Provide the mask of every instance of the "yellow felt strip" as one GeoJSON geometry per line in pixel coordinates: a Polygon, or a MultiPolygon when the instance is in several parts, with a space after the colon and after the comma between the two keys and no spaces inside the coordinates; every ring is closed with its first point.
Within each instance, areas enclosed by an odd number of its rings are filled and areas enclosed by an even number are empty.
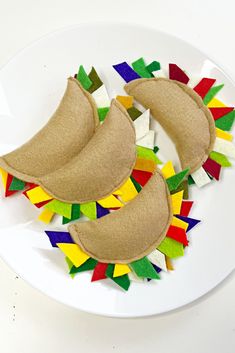
{"type": "Polygon", "coordinates": [[[133,105],[133,96],[117,96],[116,99],[127,109],[131,108],[133,105]]]}
{"type": "Polygon", "coordinates": [[[171,225],[174,226],[184,229],[186,231],[188,227],[188,223],[185,222],[179,219],[174,216],[173,217],[171,225]]]}
{"type": "Polygon", "coordinates": [[[182,203],[184,190],[181,191],[172,195],[171,196],[172,202],[173,214],[180,214],[181,206],[182,203]]]}
{"type": "Polygon", "coordinates": [[[166,265],[168,270],[170,271],[174,270],[174,267],[173,266],[170,258],[166,256],[166,265]]]}
{"type": "Polygon", "coordinates": [[[137,158],[136,163],[134,167],[135,170],[139,170],[144,171],[151,172],[151,173],[155,171],[156,167],[156,163],[152,160],[143,159],[137,158]]]}
{"type": "Polygon", "coordinates": [[[54,212],[50,211],[52,210],[44,209],[40,215],[39,214],[38,220],[39,220],[47,224],[51,222],[49,221],[51,221],[53,216],[54,216],[54,212]]]}
{"type": "Polygon", "coordinates": [[[172,161],[168,161],[163,167],[161,170],[162,173],[166,179],[176,174],[175,173],[175,172],[172,161]]]}
{"type": "Polygon", "coordinates": [[[6,187],[8,174],[6,171],[1,168],[0,167],[0,172],[2,179],[3,186],[6,191],[6,187]]]}
{"type": "Polygon", "coordinates": [[[131,271],[128,265],[124,264],[115,264],[114,272],[113,273],[113,277],[118,277],[126,274],[130,272],[131,271]]]}
{"type": "Polygon", "coordinates": [[[78,267],[82,265],[83,263],[89,259],[89,257],[77,244],[63,243],[57,243],[57,245],[60,249],[70,260],[74,265],[74,266],[78,267]]]}
{"type": "Polygon", "coordinates": [[[222,102],[216,98],[214,98],[208,103],[207,107],[208,105],[208,108],[219,107],[226,107],[226,105],[222,102]]]}
{"type": "Polygon", "coordinates": [[[119,196],[122,195],[121,189],[120,188],[118,189],[117,190],[113,192],[113,195],[119,196]]]}
{"type": "Polygon", "coordinates": [[[32,203],[34,204],[49,200],[50,200],[53,198],[45,192],[40,186],[39,186],[27,191],[27,195],[32,203]]]}
{"type": "Polygon", "coordinates": [[[233,139],[233,138],[232,134],[229,133],[218,128],[216,128],[216,135],[217,137],[230,141],[234,140],[233,139]]]}
{"type": "Polygon", "coordinates": [[[111,195],[109,196],[108,197],[97,201],[102,207],[107,208],[118,208],[123,206],[123,205],[115,196],[111,195]]]}
{"type": "Polygon", "coordinates": [[[121,198],[123,202],[127,202],[130,201],[138,195],[138,193],[133,183],[129,177],[128,180],[121,186],[119,190],[120,190],[121,194],[121,198]]]}

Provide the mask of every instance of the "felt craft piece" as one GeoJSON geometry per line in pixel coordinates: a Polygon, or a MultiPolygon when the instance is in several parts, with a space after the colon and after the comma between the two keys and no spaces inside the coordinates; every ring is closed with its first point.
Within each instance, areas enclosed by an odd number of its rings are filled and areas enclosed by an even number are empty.
{"type": "Polygon", "coordinates": [[[96,209],[97,215],[96,214],[97,218],[100,218],[108,214],[109,214],[109,210],[107,208],[103,208],[102,206],[97,203],[96,205],[97,211],[96,209]]]}
{"type": "Polygon", "coordinates": [[[158,250],[160,251],[167,256],[171,258],[175,258],[180,257],[184,255],[184,251],[183,244],[175,240],[168,237],[166,237],[161,243],[159,247],[158,245],[158,250]]]}
{"type": "Polygon", "coordinates": [[[123,202],[128,202],[135,198],[138,194],[138,192],[131,179],[129,177],[128,180],[123,184],[119,190],[121,194],[120,197],[123,202]]]}
{"type": "Polygon", "coordinates": [[[152,74],[152,77],[153,75],[154,77],[153,72],[157,71],[161,69],[160,63],[156,61],[151,62],[148,66],[147,64],[146,68],[148,71],[148,72],[152,74]]]}
{"type": "Polygon", "coordinates": [[[203,99],[209,91],[215,82],[216,81],[215,79],[207,78],[203,78],[194,88],[193,90],[203,99]]]}
{"type": "Polygon", "coordinates": [[[94,67],[93,66],[89,74],[88,75],[89,79],[92,81],[92,85],[88,88],[89,93],[93,93],[95,91],[100,87],[104,84],[103,83],[97,73],[94,67]]]}
{"type": "Polygon", "coordinates": [[[136,182],[142,186],[143,187],[148,182],[152,175],[152,173],[138,170],[133,170],[132,175],[132,176],[136,182]]]}
{"type": "Polygon", "coordinates": [[[138,140],[136,141],[137,145],[151,149],[155,148],[154,147],[155,135],[155,131],[151,130],[147,132],[147,134],[138,140]]]}
{"type": "Polygon", "coordinates": [[[226,156],[220,153],[213,151],[210,154],[210,159],[211,159],[218,163],[219,164],[223,167],[229,167],[233,164],[231,164],[226,156]]]}
{"type": "Polygon", "coordinates": [[[216,128],[216,136],[220,138],[222,138],[226,140],[231,141],[233,140],[233,135],[229,133],[218,128],[216,128]]]}
{"type": "Polygon", "coordinates": [[[26,184],[24,181],[17,179],[19,178],[13,177],[12,181],[10,185],[9,190],[14,191],[23,190],[25,188],[26,184]]]}
{"type": "Polygon", "coordinates": [[[63,216],[63,222],[61,223],[66,224],[72,221],[76,220],[80,218],[80,205],[78,204],[72,204],[71,218],[67,218],[63,216]]]}
{"type": "Polygon", "coordinates": [[[174,270],[174,268],[172,264],[171,260],[168,256],[164,257],[166,258],[166,262],[167,270],[172,271],[174,270]]]}
{"type": "Polygon", "coordinates": [[[130,264],[131,267],[138,276],[141,277],[155,279],[160,279],[159,275],[158,275],[153,266],[150,262],[147,257],[143,257],[142,259],[138,260],[135,261],[130,264]]]}
{"type": "Polygon", "coordinates": [[[101,205],[104,208],[119,208],[123,206],[123,205],[115,196],[111,195],[109,196],[104,199],[98,200],[97,203],[101,205]]]}
{"type": "Polygon", "coordinates": [[[220,138],[216,138],[215,144],[213,150],[214,151],[225,155],[232,158],[235,158],[235,147],[232,142],[220,138]]]}
{"type": "Polygon", "coordinates": [[[138,117],[142,115],[142,112],[138,110],[138,109],[133,106],[133,107],[127,109],[127,111],[129,115],[133,121],[138,118],[138,117]]]}
{"type": "Polygon", "coordinates": [[[64,165],[80,152],[92,137],[99,122],[97,111],[94,100],[90,94],[82,88],[81,84],[75,78],[69,78],[67,88],[63,98],[59,106],[50,120],[33,138],[16,150],[0,157],[0,166],[5,170],[16,177],[21,180],[38,184],[38,177],[42,176],[58,169],[64,165]]]}
{"type": "Polygon", "coordinates": [[[136,170],[140,170],[152,173],[154,172],[156,165],[156,163],[154,161],[145,159],[137,158],[136,161],[134,168],[136,170]]]}
{"type": "Polygon", "coordinates": [[[220,84],[222,85],[215,86],[210,89],[203,99],[204,104],[207,105],[208,105],[215,96],[224,86],[224,84],[220,84]]]}
{"type": "Polygon", "coordinates": [[[151,78],[152,76],[150,72],[148,70],[146,66],[143,58],[139,58],[139,59],[133,62],[132,65],[132,66],[134,70],[140,77],[147,78],[151,78]]]}
{"type": "Polygon", "coordinates": [[[80,210],[85,216],[91,220],[93,220],[97,218],[97,213],[96,202],[90,202],[86,203],[80,205],[80,210]]]}
{"type": "Polygon", "coordinates": [[[48,194],[39,186],[35,187],[26,191],[26,194],[27,196],[33,204],[34,204],[50,200],[52,200],[52,196],[48,194]]]}
{"type": "Polygon", "coordinates": [[[98,113],[99,119],[102,123],[104,121],[107,114],[109,110],[109,107],[105,107],[103,108],[98,108],[98,113]]]}
{"type": "Polygon", "coordinates": [[[4,170],[1,168],[0,167],[0,172],[2,180],[2,185],[3,183],[4,190],[6,190],[7,181],[8,173],[4,170]]]}
{"type": "Polygon", "coordinates": [[[121,96],[119,95],[115,98],[127,109],[131,108],[133,105],[133,97],[129,96],[121,96]]]}
{"type": "Polygon", "coordinates": [[[91,258],[90,258],[84,262],[81,266],[77,267],[73,265],[70,270],[70,274],[74,274],[86,271],[92,270],[96,267],[97,263],[97,261],[91,258]]]}
{"type": "Polygon", "coordinates": [[[166,236],[171,238],[172,239],[176,240],[176,241],[181,243],[185,246],[189,245],[188,244],[188,242],[185,230],[181,228],[174,226],[171,225],[168,230],[166,236]]]}
{"type": "Polygon", "coordinates": [[[175,175],[175,172],[172,161],[168,161],[162,168],[161,171],[164,176],[166,179],[171,177],[175,175]]]}
{"type": "Polygon", "coordinates": [[[140,78],[141,76],[136,73],[127,63],[128,62],[124,62],[116,65],[113,65],[113,67],[126,82],[129,82],[136,79],[140,78]]]}
{"type": "Polygon", "coordinates": [[[215,161],[209,158],[208,158],[206,162],[203,165],[204,170],[208,173],[214,178],[217,180],[219,180],[221,169],[221,165],[219,164],[215,161]]]}
{"type": "Polygon", "coordinates": [[[188,225],[187,232],[188,232],[200,222],[200,220],[197,220],[192,218],[186,217],[179,215],[176,216],[176,217],[185,222],[189,224],[188,225]]]}
{"type": "Polygon", "coordinates": [[[150,113],[148,108],[141,116],[140,116],[134,121],[134,125],[136,133],[136,140],[140,139],[146,135],[148,133],[150,124],[150,113]]]}
{"type": "Polygon", "coordinates": [[[69,204],[56,200],[52,200],[51,202],[47,203],[44,207],[44,208],[60,215],[69,219],[71,218],[72,210],[72,206],[73,205],[69,204]]]}
{"type": "Polygon", "coordinates": [[[235,118],[235,110],[234,110],[229,113],[221,118],[216,120],[215,123],[215,125],[216,127],[226,131],[230,131],[233,125],[235,118]]]}
{"type": "Polygon", "coordinates": [[[89,256],[83,252],[81,248],[76,244],[64,243],[57,243],[57,245],[60,249],[70,260],[76,267],[78,267],[84,263],[88,258],[89,260],[89,256]]]}
{"type": "Polygon", "coordinates": [[[156,248],[154,251],[147,256],[150,261],[152,264],[157,266],[163,270],[167,272],[166,262],[165,257],[165,255],[158,250],[156,248]]]}
{"type": "Polygon", "coordinates": [[[106,269],[107,271],[108,264],[104,263],[102,263],[98,262],[94,270],[91,281],[93,282],[99,280],[107,278],[106,273],[106,269]]]}
{"type": "Polygon", "coordinates": [[[130,281],[128,276],[127,274],[121,275],[123,276],[115,277],[113,276],[114,270],[114,264],[109,264],[106,270],[106,276],[111,279],[122,288],[127,291],[128,290],[130,285],[130,281]]]}
{"type": "Polygon", "coordinates": [[[39,220],[47,224],[50,223],[54,215],[54,214],[55,213],[50,210],[44,209],[40,215],[39,214],[38,220],[39,220]]]}
{"type": "Polygon", "coordinates": [[[43,189],[58,200],[69,203],[85,203],[106,198],[119,188],[130,175],[136,160],[135,132],[133,124],[126,111],[119,102],[113,100],[108,114],[104,122],[99,128],[84,149],[65,166],[59,169],[54,173],[47,174],[38,180],[43,189]]]}
{"type": "Polygon", "coordinates": [[[173,214],[180,214],[182,202],[183,200],[183,193],[185,192],[181,191],[177,193],[176,193],[172,195],[171,194],[172,204],[173,214]]]}
{"type": "Polygon", "coordinates": [[[142,158],[144,158],[148,160],[152,160],[155,161],[156,164],[160,164],[162,163],[158,158],[152,149],[146,148],[141,146],[137,146],[137,157],[142,158]]]}
{"type": "Polygon", "coordinates": [[[189,169],[186,169],[180,172],[175,175],[172,176],[166,180],[168,187],[170,192],[176,190],[179,185],[183,182],[183,180],[188,173],[189,171],[189,169]]]}
{"type": "Polygon", "coordinates": [[[202,167],[198,169],[198,170],[191,174],[191,176],[193,180],[199,188],[204,186],[209,183],[210,183],[211,180],[203,168],[202,167]]]}
{"type": "Polygon", "coordinates": [[[171,204],[168,189],[164,179],[159,170],[156,170],[154,175],[136,197],[124,207],[104,217],[91,222],[78,222],[69,226],[69,231],[73,239],[87,254],[101,262],[116,263],[122,263],[126,264],[141,258],[148,254],[156,248],[164,238],[172,219],[172,215],[171,204]]]}
{"type": "Polygon", "coordinates": [[[97,108],[109,107],[108,106],[110,105],[110,101],[105,85],[101,85],[97,90],[92,93],[92,96],[95,101],[97,108]]]}
{"type": "Polygon", "coordinates": [[[52,231],[45,231],[49,239],[52,246],[53,247],[58,247],[57,244],[60,243],[69,243],[74,244],[74,242],[69,233],[70,232],[52,231]]]}
{"type": "Polygon", "coordinates": [[[73,277],[74,279],[75,274],[71,274],[70,272],[73,267],[74,267],[73,264],[68,257],[65,257],[65,260],[67,264],[69,269],[69,273],[72,279],[73,277]]]}
{"type": "Polygon", "coordinates": [[[180,213],[181,216],[186,216],[186,218],[189,214],[191,210],[193,203],[193,201],[188,201],[184,200],[182,203],[180,213]]]}
{"type": "Polygon", "coordinates": [[[216,98],[214,98],[207,104],[208,108],[219,107],[226,107],[226,105],[218,99],[216,98]]]}
{"type": "Polygon", "coordinates": [[[140,184],[131,176],[130,178],[138,193],[140,192],[142,188],[140,184]]]}
{"type": "Polygon", "coordinates": [[[153,70],[152,74],[154,77],[163,78],[167,78],[167,75],[165,70],[161,69],[160,70],[154,71],[153,70]]]}
{"type": "Polygon", "coordinates": [[[128,265],[124,264],[115,264],[113,275],[113,277],[117,277],[127,274],[131,271],[128,265]]]}
{"type": "Polygon", "coordinates": [[[209,108],[211,113],[212,113],[214,120],[220,119],[222,117],[233,111],[235,109],[232,107],[218,107],[214,108],[209,108]]]}
{"type": "Polygon", "coordinates": [[[125,85],[126,92],[131,95],[142,105],[146,108],[150,108],[152,116],[159,122],[174,142],[180,159],[182,168],[190,168],[190,173],[194,172],[205,162],[213,148],[215,137],[215,125],[214,120],[209,110],[204,104],[202,100],[191,88],[180,82],[162,78],[152,78],[150,79],[137,79],[125,85]]]}
{"type": "Polygon", "coordinates": [[[92,82],[86,73],[86,72],[83,66],[81,65],[80,65],[78,73],[76,79],[77,77],[77,79],[81,84],[84,89],[87,90],[92,86],[92,82]]]}
{"type": "Polygon", "coordinates": [[[184,229],[186,232],[188,228],[188,223],[185,222],[181,220],[175,216],[174,215],[171,223],[172,226],[174,226],[184,229]]]}
{"type": "Polygon", "coordinates": [[[145,283],[146,281],[146,279],[141,277],[139,277],[134,273],[136,272],[131,271],[127,276],[129,277],[130,281],[138,283],[145,283]]]}
{"type": "Polygon", "coordinates": [[[176,80],[185,84],[187,84],[189,80],[189,78],[181,68],[180,68],[175,64],[169,64],[169,78],[172,80],[176,80]]]}
{"type": "Polygon", "coordinates": [[[183,197],[186,201],[188,198],[188,182],[189,181],[185,180],[183,181],[181,182],[183,183],[179,184],[179,185],[176,189],[171,191],[171,194],[173,194],[183,190],[184,191],[183,196],[183,197]]]}
{"type": "Polygon", "coordinates": [[[8,174],[7,177],[6,184],[5,193],[5,197],[11,196],[13,194],[17,192],[17,190],[10,190],[10,186],[12,183],[14,177],[12,175],[8,174]]]}

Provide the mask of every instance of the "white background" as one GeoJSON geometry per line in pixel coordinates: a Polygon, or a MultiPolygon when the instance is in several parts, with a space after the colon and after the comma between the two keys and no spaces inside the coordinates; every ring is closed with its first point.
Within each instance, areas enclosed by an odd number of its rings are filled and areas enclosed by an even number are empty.
{"type": "MultiPolygon", "coordinates": [[[[154,352],[163,353],[167,352],[196,353],[218,352],[229,353],[235,351],[235,277],[234,273],[216,289],[195,303],[177,311],[168,314],[150,318],[124,320],[99,317],[79,312],[55,302],[33,289],[8,268],[4,263],[0,260],[0,353],[12,353],[17,351],[21,353],[82,352],[154,352]]],[[[235,33],[234,22],[235,4],[233,0],[177,0],[173,1],[145,0],[122,0],[114,1],[108,0],[84,1],[78,0],[42,0],[38,1],[28,0],[0,0],[0,65],[2,65],[20,49],[44,34],[67,25],[92,21],[120,21],[144,24],[173,34],[189,42],[204,51],[222,67],[235,81],[235,33]]],[[[225,233],[222,241],[226,241],[225,233]]]]}

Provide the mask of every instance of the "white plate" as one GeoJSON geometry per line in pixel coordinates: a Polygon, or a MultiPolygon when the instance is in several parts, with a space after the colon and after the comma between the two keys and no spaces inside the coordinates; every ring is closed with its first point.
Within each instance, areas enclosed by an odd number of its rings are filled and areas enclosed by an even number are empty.
{"type": "MultiPolygon", "coordinates": [[[[153,281],[147,284],[133,283],[127,293],[120,290],[110,283],[90,283],[90,273],[83,273],[73,280],[68,276],[63,254],[57,249],[52,249],[43,231],[47,227],[34,221],[38,212],[24,197],[20,196],[0,200],[0,255],[21,277],[47,295],[63,303],[85,311],[109,316],[126,317],[146,316],[165,312],[177,308],[193,301],[209,291],[224,279],[234,268],[234,252],[235,240],[233,227],[235,190],[234,181],[234,168],[223,170],[222,182],[213,183],[204,189],[193,191],[193,198],[197,201],[192,216],[204,221],[190,233],[190,245],[186,251],[185,257],[175,261],[175,272],[162,274],[162,281],[153,281]]],[[[111,65],[126,60],[130,62],[142,56],[150,61],[155,59],[166,65],[170,62],[176,63],[193,75],[214,77],[225,84],[221,98],[234,106],[235,90],[233,84],[223,71],[204,54],[190,45],[172,36],[142,27],[120,24],[91,24],[64,29],[39,40],[22,51],[7,64],[0,72],[0,150],[1,154],[22,143],[44,125],[57,105],[66,85],[66,78],[76,72],[80,63],[89,69],[92,64],[96,67],[112,96],[122,93],[122,81],[111,65]]],[[[178,162],[173,146],[161,130],[158,136],[158,142],[165,160],[172,158],[178,162]]]]}

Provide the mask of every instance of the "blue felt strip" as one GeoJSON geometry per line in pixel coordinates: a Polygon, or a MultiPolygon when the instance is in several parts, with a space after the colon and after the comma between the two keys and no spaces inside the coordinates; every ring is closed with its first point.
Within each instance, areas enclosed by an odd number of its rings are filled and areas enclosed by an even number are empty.
{"type": "Polygon", "coordinates": [[[51,243],[52,247],[57,247],[57,243],[75,243],[68,232],[52,231],[45,231],[45,232],[49,238],[49,239],[51,243]]]}
{"type": "Polygon", "coordinates": [[[186,232],[188,232],[200,222],[200,220],[198,220],[191,218],[183,216],[177,215],[176,217],[181,220],[187,223],[188,223],[188,227],[186,232]]]}
{"type": "Polygon", "coordinates": [[[127,63],[128,62],[124,62],[116,65],[113,65],[113,67],[126,82],[129,82],[136,79],[141,78],[127,63]]]}

